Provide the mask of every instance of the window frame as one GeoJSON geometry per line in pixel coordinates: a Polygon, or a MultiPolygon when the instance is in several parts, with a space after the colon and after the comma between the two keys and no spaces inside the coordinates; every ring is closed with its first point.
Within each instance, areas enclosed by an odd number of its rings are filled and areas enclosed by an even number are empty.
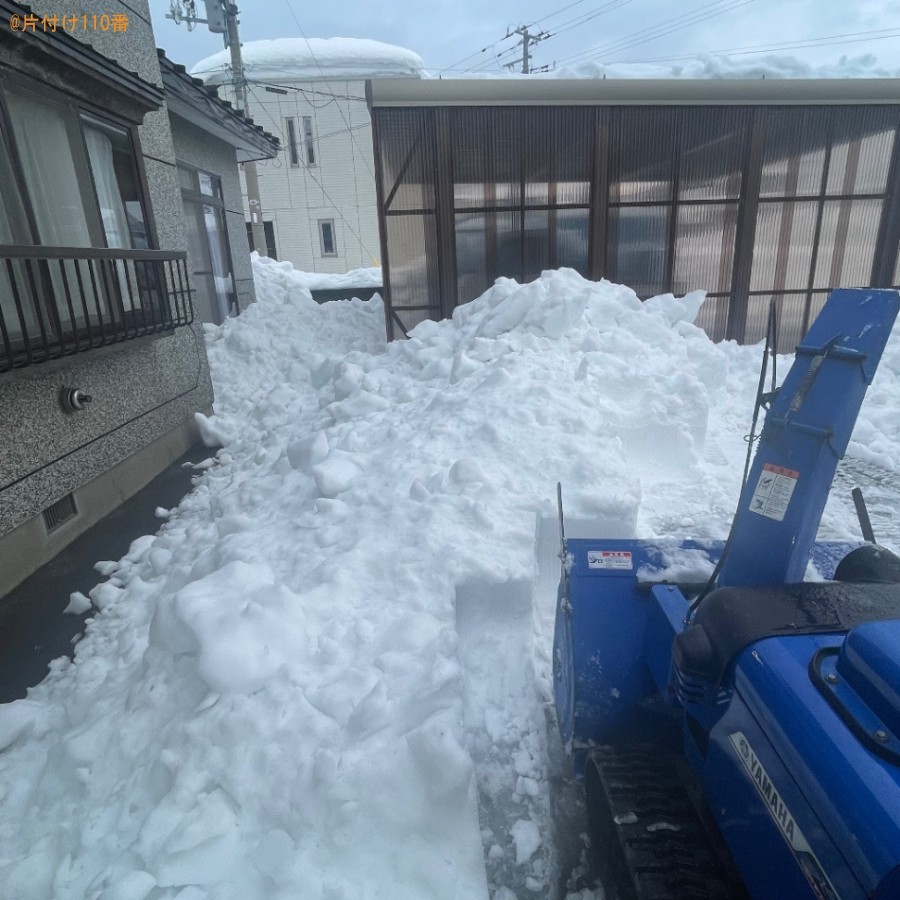
{"type": "Polygon", "coordinates": [[[286,149],[290,166],[295,168],[300,166],[300,162],[298,136],[296,125],[296,117],[285,117],[285,129],[287,137],[286,149]]]}
{"type": "MultiPolygon", "coordinates": [[[[158,250],[158,240],[137,124],[97,106],[76,93],[62,90],[0,64],[0,140],[7,155],[23,217],[21,232],[28,240],[15,246],[32,246],[43,251],[58,248],[68,254],[73,250],[84,251],[86,259],[95,250],[133,250],[137,255],[146,250],[158,250]],[[89,245],[75,248],[45,242],[41,239],[38,220],[22,160],[21,142],[14,127],[9,102],[10,91],[26,96],[30,95],[59,108],[68,139],[67,151],[75,171],[86,220],[89,245]],[[126,133],[131,155],[131,173],[138,193],[146,231],[147,248],[109,248],[98,193],[86,141],[85,126],[90,126],[90,118],[126,133]]],[[[14,298],[16,303],[28,304],[40,322],[39,332],[7,339],[13,355],[31,355],[50,340],[61,347],[71,344],[79,346],[84,332],[140,329],[147,312],[140,303],[126,308],[115,284],[109,282],[101,268],[100,290],[109,306],[118,305],[107,324],[100,313],[96,321],[85,312],[84,322],[77,316],[66,315],[70,297],[61,295],[55,284],[48,259],[35,262],[35,271],[29,269],[30,286],[26,296],[14,298]]]]}
{"type": "Polygon", "coordinates": [[[317,166],[317,155],[315,147],[315,142],[313,126],[313,116],[302,116],[303,138],[304,146],[306,153],[306,162],[307,166],[317,166]]]}
{"type": "Polygon", "coordinates": [[[322,257],[332,258],[339,256],[337,246],[334,219],[319,219],[317,222],[320,241],[320,251],[322,257]],[[331,230],[331,239],[332,249],[330,252],[326,250],[326,243],[324,226],[329,226],[331,230]]]}

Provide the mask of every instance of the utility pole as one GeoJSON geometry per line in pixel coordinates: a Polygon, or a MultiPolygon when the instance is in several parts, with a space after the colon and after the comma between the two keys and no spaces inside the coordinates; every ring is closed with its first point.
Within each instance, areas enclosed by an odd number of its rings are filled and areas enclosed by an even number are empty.
{"type": "MultiPolygon", "coordinates": [[[[205,0],[207,19],[197,18],[195,0],[186,0],[184,8],[180,0],[171,0],[170,12],[166,17],[174,20],[178,25],[183,19],[191,31],[197,23],[207,24],[210,32],[223,34],[225,45],[230,51],[233,89],[236,109],[243,115],[248,116],[247,83],[244,77],[237,15],[239,11],[236,4],[223,0],[205,0]]],[[[267,249],[260,197],[256,161],[249,161],[242,164],[244,170],[254,247],[261,256],[267,256],[267,249]]]]}
{"type": "MultiPolygon", "coordinates": [[[[523,74],[531,74],[532,71],[530,65],[531,60],[530,45],[535,44],[551,36],[549,33],[542,31],[537,34],[529,33],[529,26],[522,26],[512,30],[508,30],[506,37],[510,37],[514,34],[520,35],[522,39],[520,43],[522,47],[522,57],[521,62],[523,74]]],[[[507,64],[507,68],[512,68],[516,63],[507,64]]]]}

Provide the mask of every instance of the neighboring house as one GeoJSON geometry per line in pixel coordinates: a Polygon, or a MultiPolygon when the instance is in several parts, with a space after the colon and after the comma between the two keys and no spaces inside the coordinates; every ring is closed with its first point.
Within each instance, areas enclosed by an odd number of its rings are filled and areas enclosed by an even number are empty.
{"type": "MultiPolygon", "coordinates": [[[[193,309],[182,189],[147,0],[109,0],[103,4],[55,0],[24,5],[0,0],[0,410],[0,597],[145,484],[198,440],[193,414],[211,411],[213,396],[201,327],[193,309]]],[[[196,134],[177,123],[185,139],[181,154],[198,167],[208,159],[187,140],[196,134]]],[[[233,193],[236,173],[223,174],[233,193]]],[[[185,113],[172,102],[176,121],[185,113]]]]}
{"type": "Polygon", "coordinates": [[[590,279],[606,278],[632,286],[640,296],[704,289],[710,293],[697,321],[713,338],[755,342],[764,336],[768,305],[774,297],[780,313],[779,348],[791,351],[834,286],[900,286],[900,83],[896,78],[807,80],[541,79],[491,80],[374,80],[368,83],[375,149],[388,336],[400,336],[424,318],[442,319],[486,290],[499,275],[529,281],[545,269],[569,265],[590,279]]]}
{"type": "MultiPolygon", "coordinates": [[[[268,254],[310,272],[336,273],[379,265],[379,242],[370,118],[365,98],[365,79],[403,76],[416,79],[421,72],[423,61],[411,51],[374,41],[343,38],[319,39],[286,38],[270,41],[245,42],[242,46],[244,73],[248,83],[248,108],[255,121],[280,137],[281,151],[276,159],[257,166],[268,254]]],[[[224,51],[198,63],[190,72],[210,85],[219,85],[227,99],[233,99],[229,53],[224,51]]],[[[249,241],[249,209],[244,192],[249,241]]]]}
{"type": "Polygon", "coordinates": [[[255,299],[250,257],[247,247],[238,163],[275,157],[279,147],[277,139],[243,116],[200,81],[189,76],[184,67],[173,63],[159,50],[159,63],[164,85],[184,210],[188,252],[195,295],[195,314],[203,322],[220,323],[229,315],[236,314],[255,299]]]}

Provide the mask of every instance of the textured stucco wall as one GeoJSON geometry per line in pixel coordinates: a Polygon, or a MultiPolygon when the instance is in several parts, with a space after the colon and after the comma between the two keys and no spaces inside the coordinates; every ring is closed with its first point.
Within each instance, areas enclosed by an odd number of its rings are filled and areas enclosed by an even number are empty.
{"type": "MultiPolygon", "coordinates": [[[[194,411],[210,409],[213,397],[201,327],[197,325],[177,329],[174,334],[136,340],[54,362],[28,367],[0,377],[0,494],[0,536],[66,495],[193,417],[194,411]],[[62,387],[80,388],[93,396],[95,401],[79,413],[66,414],[58,403],[62,387]]],[[[158,87],[161,83],[147,0],[78,3],[67,0],[36,0],[30,4],[36,15],[126,14],[129,20],[126,32],[76,31],[73,35],[158,87]]],[[[166,108],[149,114],[140,128],[141,147],[160,248],[184,250],[186,246],[182,205],[166,108]]]]}
{"type": "Polygon", "coordinates": [[[177,159],[194,167],[221,176],[229,243],[235,279],[237,295],[242,309],[255,300],[249,246],[247,238],[240,181],[235,149],[225,142],[212,137],[197,126],[177,116],[171,116],[172,135],[177,159]]]}

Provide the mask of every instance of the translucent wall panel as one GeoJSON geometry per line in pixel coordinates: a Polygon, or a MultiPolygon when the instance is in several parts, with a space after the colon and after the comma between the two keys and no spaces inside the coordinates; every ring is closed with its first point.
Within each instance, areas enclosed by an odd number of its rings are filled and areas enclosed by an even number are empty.
{"type": "Polygon", "coordinates": [[[490,283],[487,260],[486,217],[483,213],[464,213],[455,215],[455,237],[458,298],[460,303],[467,302],[482,294],[485,285],[490,283]]]}
{"type": "Polygon", "coordinates": [[[886,187],[897,122],[897,110],[861,108],[857,109],[842,109],[835,115],[832,130],[832,148],[827,181],[826,193],[830,195],[841,194],[882,194],[886,187]]]}
{"type": "Polygon", "coordinates": [[[440,318],[440,297],[434,215],[403,215],[386,217],[386,223],[390,265],[390,298],[392,309],[407,329],[423,317],[403,311],[409,307],[428,307],[424,318],[440,318]]]}
{"type": "Polygon", "coordinates": [[[679,189],[679,199],[687,200],[737,199],[740,195],[742,176],[742,165],[745,152],[750,115],[748,110],[718,107],[706,107],[697,109],[680,110],[678,125],[679,189]]]}
{"type": "Polygon", "coordinates": [[[665,290],[666,239],[670,207],[623,207],[610,209],[608,255],[614,279],[633,288],[641,296],[650,296],[665,290]]]}
{"type": "Polygon", "coordinates": [[[872,267],[883,201],[879,200],[831,200],[823,204],[818,253],[815,272],[814,286],[819,288],[850,287],[868,286],[871,282],[872,267]]]}
{"type": "Polygon", "coordinates": [[[609,199],[611,203],[628,202],[665,201],[672,199],[673,192],[676,131],[676,111],[670,108],[649,107],[612,109],[609,136],[609,199]]]}
{"type": "Polygon", "coordinates": [[[673,292],[679,293],[698,288],[714,293],[730,291],[737,215],[737,203],[727,204],[685,205],[678,207],[677,214],[673,292]]]}
{"type": "Polygon", "coordinates": [[[707,297],[700,310],[694,324],[703,329],[712,340],[717,342],[725,338],[730,301],[730,297],[707,297]]]}
{"type": "Polygon", "coordinates": [[[768,109],[765,120],[765,142],[760,191],[760,197],[779,197],[816,195],[820,193],[824,168],[829,129],[830,110],[819,108],[792,107],[768,109]]]}
{"type": "Polygon", "coordinates": [[[556,267],[571,267],[586,277],[588,270],[589,211],[580,209],[561,209],[556,212],[556,267]]]}
{"type": "Polygon", "coordinates": [[[807,289],[809,278],[815,232],[815,226],[818,203],[812,202],[761,203],[758,211],[750,287],[751,291],[795,289],[807,289]]]}
{"type": "Polygon", "coordinates": [[[510,277],[523,281],[522,260],[523,243],[522,226],[522,214],[518,211],[505,211],[488,214],[488,228],[494,227],[496,235],[496,260],[493,271],[489,274],[491,282],[497,277],[502,276],[510,277]]]}
{"type": "Polygon", "coordinates": [[[433,131],[426,117],[428,110],[382,110],[379,115],[377,137],[383,173],[383,191],[387,210],[430,210],[435,207],[434,182],[435,161],[433,131]]]}
{"type": "MultiPolygon", "coordinates": [[[[780,353],[792,353],[804,333],[803,323],[807,304],[807,296],[804,292],[775,295],[778,332],[776,350],[780,353]]],[[[768,322],[769,304],[773,294],[749,297],[747,320],[744,343],[750,344],[765,340],[768,322]]]]}
{"type": "Polygon", "coordinates": [[[550,267],[550,250],[549,213],[545,210],[526,210],[524,214],[523,278],[528,281],[538,278],[542,272],[550,267]]]}
{"type": "Polygon", "coordinates": [[[489,109],[459,109],[450,111],[450,146],[455,205],[457,209],[495,205],[497,195],[493,185],[497,179],[493,142],[494,127],[489,109]]]}

